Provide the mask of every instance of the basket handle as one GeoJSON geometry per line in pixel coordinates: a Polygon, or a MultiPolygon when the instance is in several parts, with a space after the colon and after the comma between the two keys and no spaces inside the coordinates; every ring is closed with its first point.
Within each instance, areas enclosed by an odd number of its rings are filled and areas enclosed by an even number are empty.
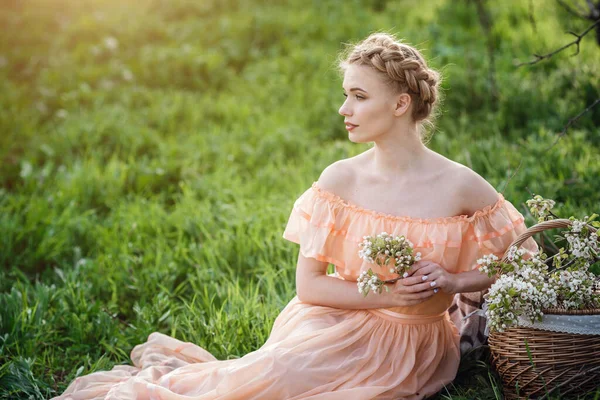
{"type": "MultiPolygon", "coordinates": [[[[501,262],[505,262],[508,260],[506,258],[510,248],[514,246],[520,247],[526,240],[535,234],[543,231],[558,228],[564,228],[572,226],[572,221],[568,219],[556,219],[542,222],[532,226],[520,235],[509,245],[504,254],[502,258],[501,262]]],[[[591,231],[596,233],[597,229],[587,223],[587,228],[591,231]]]]}

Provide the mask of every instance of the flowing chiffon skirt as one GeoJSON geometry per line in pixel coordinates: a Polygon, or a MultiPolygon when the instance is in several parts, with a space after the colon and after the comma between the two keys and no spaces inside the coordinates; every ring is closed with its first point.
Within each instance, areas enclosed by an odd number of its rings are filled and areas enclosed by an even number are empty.
{"type": "Polygon", "coordinates": [[[422,316],[400,314],[383,309],[373,310],[346,310],[303,303],[295,296],[276,318],[269,338],[261,348],[238,359],[218,360],[203,348],[156,332],[150,334],[147,342],[138,345],[132,350],[131,357],[134,366],[119,365],[108,371],[98,371],[74,380],[57,400],[104,399],[135,400],[158,399],[166,400],[301,399],[335,400],[384,399],[421,399],[436,393],[455,378],[460,358],[458,331],[446,313],[422,316]]]}
{"type": "MultiPolygon", "coordinates": [[[[269,338],[261,348],[238,359],[218,360],[201,347],[155,332],[143,343],[132,349],[133,366],[116,366],[110,371],[100,371],[75,379],[58,399],[133,399],[194,400],[313,399],[317,400],[420,399],[435,394],[455,378],[460,360],[459,333],[446,312],[452,306],[452,296],[439,293],[429,300],[414,306],[394,310],[405,314],[384,310],[348,310],[312,305],[293,298],[276,318],[269,338]]],[[[471,216],[464,215],[432,219],[424,219],[390,215],[363,208],[319,187],[316,182],[295,201],[283,238],[299,244],[302,255],[336,265],[336,277],[355,282],[362,271],[377,267],[358,257],[358,246],[364,235],[385,231],[408,238],[423,255],[422,260],[432,261],[444,267],[448,272],[456,274],[477,268],[476,260],[490,253],[501,257],[512,242],[526,230],[523,215],[499,193],[496,203],[477,211],[471,216]]],[[[532,252],[538,248],[531,237],[521,246],[532,252]]],[[[381,279],[389,279],[395,277],[381,266],[381,279]]],[[[477,324],[466,330],[473,337],[481,325],[477,324]]],[[[461,314],[454,313],[455,318],[462,326],[461,314]]],[[[453,309],[465,310],[458,301],[453,309]]]]}

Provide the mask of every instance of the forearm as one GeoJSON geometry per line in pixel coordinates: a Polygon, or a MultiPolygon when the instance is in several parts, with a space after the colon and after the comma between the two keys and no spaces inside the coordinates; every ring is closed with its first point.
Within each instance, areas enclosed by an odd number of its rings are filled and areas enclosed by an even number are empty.
{"type": "Polygon", "coordinates": [[[387,308],[397,306],[398,304],[397,296],[391,290],[391,285],[387,285],[391,292],[388,292],[384,289],[381,294],[370,292],[366,297],[358,292],[357,282],[351,281],[347,281],[325,275],[313,277],[310,284],[310,289],[298,293],[298,296],[301,301],[317,305],[326,306],[344,309],[358,309],[387,308]]]}
{"type": "Polygon", "coordinates": [[[478,269],[474,269],[474,270],[457,274],[455,276],[456,284],[456,288],[455,292],[460,293],[475,292],[484,290],[489,288],[495,281],[496,277],[489,278],[487,274],[482,272],[478,269]]]}

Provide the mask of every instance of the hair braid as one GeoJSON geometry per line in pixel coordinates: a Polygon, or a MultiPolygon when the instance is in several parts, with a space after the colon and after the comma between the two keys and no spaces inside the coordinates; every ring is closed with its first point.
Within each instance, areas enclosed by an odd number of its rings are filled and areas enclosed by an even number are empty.
{"type": "Polygon", "coordinates": [[[370,66],[379,72],[386,78],[386,82],[394,88],[397,93],[409,93],[413,102],[412,118],[416,121],[432,122],[428,120],[432,114],[438,101],[439,94],[440,74],[427,66],[426,62],[418,50],[411,46],[400,42],[392,35],[384,33],[374,33],[361,42],[353,46],[349,54],[341,60],[339,65],[342,71],[349,65],[356,64],[370,66]]]}

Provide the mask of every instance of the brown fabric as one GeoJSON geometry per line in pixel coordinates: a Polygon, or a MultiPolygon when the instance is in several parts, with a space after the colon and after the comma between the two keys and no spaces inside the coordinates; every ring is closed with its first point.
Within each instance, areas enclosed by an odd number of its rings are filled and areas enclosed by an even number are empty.
{"type": "Polygon", "coordinates": [[[477,314],[472,315],[466,319],[462,319],[475,310],[480,309],[484,301],[483,296],[487,291],[467,293],[459,293],[454,296],[452,304],[448,311],[451,319],[458,329],[460,334],[460,346],[461,354],[463,355],[470,350],[484,345],[487,339],[485,335],[486,321],[484,316],[477,314]]]}

